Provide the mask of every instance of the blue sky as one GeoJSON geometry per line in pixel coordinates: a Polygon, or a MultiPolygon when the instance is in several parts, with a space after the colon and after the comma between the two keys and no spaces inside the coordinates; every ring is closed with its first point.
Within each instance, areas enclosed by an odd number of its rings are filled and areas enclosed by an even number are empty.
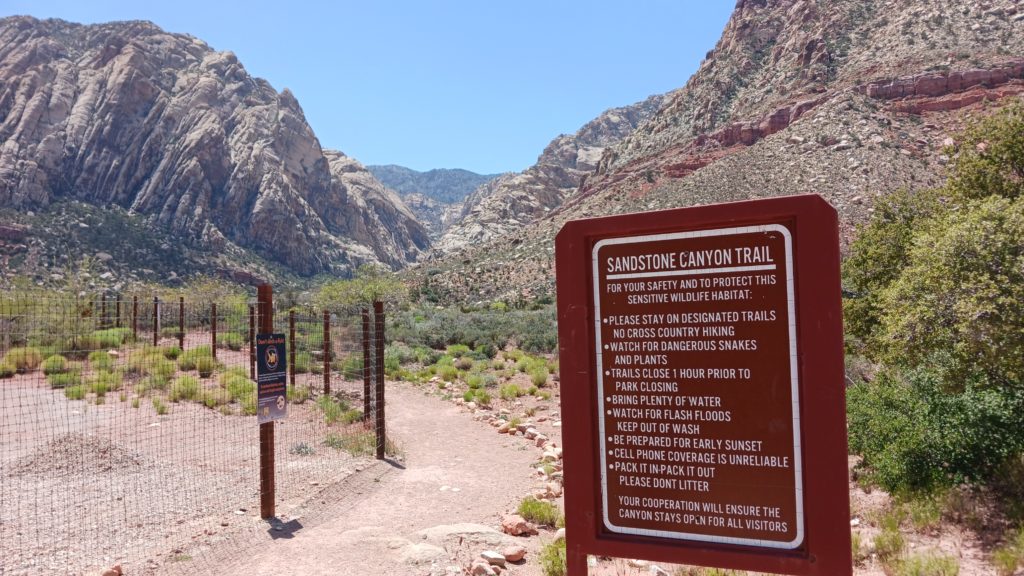
{"type": "Polygon", "coordinates": [[[532,165],[549,141],[559,134],[573,132],[606,109],[629,104],[682,86],[717,40],[735,4],[733,0],[538,1],[532,0],[305,2],[273,2],[222,0],[153,2],[134,0],[5,0],[1,15],[25,14],[87,23],[134,19],[150,20],[169,31],[196,35],[217,50],[233,50],[250,73],[267,79],[278,91],[287,87],[296,95],[323,147],[341,150],[367,164],[401,164],[421,171],[433,168],[463,168],[483,173],[518,171],[532,165]]]}

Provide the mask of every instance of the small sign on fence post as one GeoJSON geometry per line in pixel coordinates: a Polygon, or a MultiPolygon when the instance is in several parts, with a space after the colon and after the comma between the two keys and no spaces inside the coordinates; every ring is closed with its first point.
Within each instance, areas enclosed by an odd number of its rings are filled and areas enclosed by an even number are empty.
{"type": "Polygon", "coordinates": [[[258,422],[261,424],[285,418],[287,414],[286,389],[287,381],[287,365],[286,340],[284,334],[261,334],[256,336],[257,354],[257,381],[258,395],[257,408],[258,422]]]}

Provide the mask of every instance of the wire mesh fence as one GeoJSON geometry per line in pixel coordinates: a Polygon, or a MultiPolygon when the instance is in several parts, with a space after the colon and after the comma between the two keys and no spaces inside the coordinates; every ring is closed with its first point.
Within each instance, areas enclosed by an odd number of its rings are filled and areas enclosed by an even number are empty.
{"type": "MultiPolygon", "coordinates": [[[[260,515],[260,438],[256,417],[255,336],[263,321],[259,301],[192,302],[182,299],[165,301],[141,295],[59,297],[0,293],[0,574],[84,574],[119,563],[130,574],[196,572],[212,550],[232,549],[243,555],[248,532],[268,530],[260,515]]],[[[377,436],[383,391],[378,381],[384,327],[362,311],[335,313],[303,308],[273,311],[273,331],[286,334],[289,365],[287,418],[274,423],[276,514],[283,521],[331,498],[330,488],[365,466],[386,440],[377,436]]]]}

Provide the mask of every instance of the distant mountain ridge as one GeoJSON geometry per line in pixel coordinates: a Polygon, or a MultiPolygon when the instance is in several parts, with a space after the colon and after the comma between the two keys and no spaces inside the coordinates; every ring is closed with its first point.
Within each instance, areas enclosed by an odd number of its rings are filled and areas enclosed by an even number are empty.
{"type": "Polygon", "coordinates": [[[278,93],[264,80],[250,76],[232,52],[216,52],[196,37],[168,33],[146,21],[87,25],[17,16],[0,19],[0,205],[22,211],[43,209],[61,199],[117,205],[211,253],[223,253],[230,245],[245,248],[302,276],[322,273],[345,274],[363,262],[378,262],[397,269],[414,260],[430,243],[427,233],[410,211],[357,163],[323,150],[294,96],[286,89],[278,93]]]}
{"type": "Polygon", "coordinates": [[[460,214],[465,198],[477,189],[500,175],[483,175],[462,169],[434,169],[423,172],[396,165],[371,165],[366,168],[387,187],[397,192],[419,220],[427,229],[432,239],[438,239],[460,214]]]}

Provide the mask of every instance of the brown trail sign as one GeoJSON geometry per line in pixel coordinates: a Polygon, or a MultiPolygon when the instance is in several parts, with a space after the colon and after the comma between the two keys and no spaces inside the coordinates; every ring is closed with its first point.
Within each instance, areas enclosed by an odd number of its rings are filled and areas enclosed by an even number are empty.
{"type": "Polygon", "coordinates": [[[803,196],[568,222],[556,240],[562,401],[579,409],[565,411],[567,548],[570,574],[585,574],[587,553],[782,573],[837,576],[851,573],[837,222],[835,211],[818,196],[803,196]]]}

